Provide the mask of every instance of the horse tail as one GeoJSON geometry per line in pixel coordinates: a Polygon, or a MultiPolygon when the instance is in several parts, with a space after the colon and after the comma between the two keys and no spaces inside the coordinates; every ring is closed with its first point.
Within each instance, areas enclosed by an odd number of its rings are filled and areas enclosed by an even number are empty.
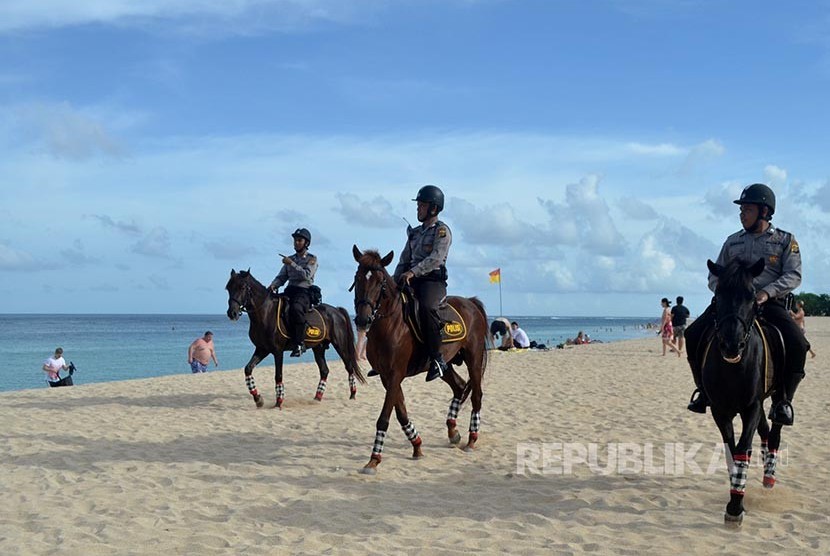
{"type": "Polygon", "coordinates": [[[335,309],[343,316],[345,323],[345,340],[341,355],[345,354],[344,362],[346,363],[346,367],[350,374],[354,374],[357,379],[363,384],[368,383],[363,375],[357,360],[356,339],[352,326],[349,314],[342,306],[335,309]]]}
{"type": "Polygon", "coordinates": [[[485,307],[482,301],[477,297],[471,297],[470,300],[480,312],[483,319],[484,327],[484,336],[485,334],[484,343],[485,341],[484,350],[482,364],[482,377],[488,361],[488,350],[486,349],[487,335],[488,331],[487,324],[488,319],[485,307]]]}

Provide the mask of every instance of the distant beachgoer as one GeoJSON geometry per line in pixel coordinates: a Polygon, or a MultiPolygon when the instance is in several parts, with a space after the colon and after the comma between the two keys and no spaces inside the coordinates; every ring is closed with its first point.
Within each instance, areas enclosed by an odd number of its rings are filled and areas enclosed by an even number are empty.
{"type": "Polygon", "coordinates": [[[677,305],[671,309],[671,320],[673,331],[673,339],[678,348],[678,351],[682,352],[685,344],[684,333],[687,321],[690,316],[690,313],[687,307],[683,305],[684,300],[684,296],[677,296],[676,301],[677,305]]]}
{"type": "Polygon", "coordinates": [[[511,324],[511,330],[513,338],[513,344],[515,348],[520,349],[525,349],[530,347],[530,341],[526,333],[519,327],[518,323],[514,321],[511,324]]]}
{"type": "Polygon", "coordinates": [[[583,331],[580,330],[577,335],[574,339],[572,343],[575,345],[581,345],[590,343],[590,339],[585,335],[583,331]]]}
{"type": "Polygon", "coordinates": [[[207,371],[207,366],[212,358],[216,367],[218,367],[218,362],[216,357],[213,339],[213,333],[210,331],[206,331],[203,337],[198,338],[192,342],[188,350],[188,362],[191,367],[192,374],[203,373],[207,371]]]}
{"type": "MultiPolygon", "coordinates": [[[[792,318],[801,329],[806,335],[805,320],[805,313],[803,308],[804,304],[803,300],[797,300],[795,306],[795,310],[791,311],[792,318]]],[[[810,346],[807,351],[811,354],[811,358],[815,358],[816,355],[810,346]]]]}
{"type": "Polygon", "coordinates": [[[513,348],[513,339],[510,321],[503,317],[498,317],[491,323],[490,327],[491,339],[493,346],[502,351],[506,351],[513,348]],[[496,337],[497,333],[501,337],[500,345],[496,345],[496,337]]]}
{"type": "Polygon", "coordinates": [[[666,298],[662,298],[661,303],[663,310],[661,318],[660,333],[662,340],[662,355],[665,356],[667,347],[676,352],[679,358],[681,356],[679,348],[673,341],[673,331],[671,313],[669,308],[672,303],[666,298]]]}
{"type": "Polygon", "coordinates": [[[60,376],[60,371],[70,369],[62,355],[64,350],[60,347],[55,350],[54,354],[44,361],[42,368],[45,373],[46,371],[46,381],[49,383],[50,387],[61,386],[62,380],[60,376]]]}

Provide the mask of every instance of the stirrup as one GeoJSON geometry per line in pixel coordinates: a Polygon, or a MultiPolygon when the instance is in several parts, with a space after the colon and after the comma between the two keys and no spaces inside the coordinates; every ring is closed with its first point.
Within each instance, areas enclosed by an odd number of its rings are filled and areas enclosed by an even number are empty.
{"type": "Polygon", "coordinates": [[[706,408],[708,404],[708,400],[702,390],[696,388],[691,396],[689,404],[687,405],[687,409],[693,412],[702,414],[706,414],[706,408]]]}
{"type": "Polygon", "coordinates": [[[785,399],[778,402],[771,407],[768,417],[775,424],[786,426],[792,426],[794,422],[794,409],[788,400],[785,399]]]}
{"type": "Polygon", "coordinates": [[[426,378],[427,382],[440,378],[442,378],[444,373],[446,369],[446,365],[440,357],[436,359],[432,359],[426,378]]]}

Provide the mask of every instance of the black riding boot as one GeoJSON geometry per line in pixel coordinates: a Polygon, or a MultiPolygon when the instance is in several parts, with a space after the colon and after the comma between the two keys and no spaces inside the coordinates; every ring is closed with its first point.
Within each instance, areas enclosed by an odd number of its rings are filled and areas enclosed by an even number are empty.
{"type": "Polygon", "coordinates": [[[784,386],[784,398],[773,405],[770,411],[769,416],[773,423],[785,426],[792,426],[794,422],[794,409],[791,403],[798,385],[805,375],[802,371],[801,373],[796,373],[786,378],[784,386]]]}
{"type": "Polygon", "coordinates": [[[427,382],[443,377],[443,375],[446,370],[446,364],[441,353],[439,351],[437,354],[431,357],[430,366],[426,378],[427,382]]]}

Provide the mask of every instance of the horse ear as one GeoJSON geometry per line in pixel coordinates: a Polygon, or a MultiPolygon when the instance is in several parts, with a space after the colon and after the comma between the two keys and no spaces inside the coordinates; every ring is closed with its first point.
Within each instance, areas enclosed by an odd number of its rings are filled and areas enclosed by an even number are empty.
{"type": "Polygon", "coordinates": [[[707,260],[707,266],[709,270],[714,276],[719,277],[722,272],[724,267],[715,263],[710,260],[707,260]]]}
{"type": "Polygon", "coordinates": [[[752,276],[755,277],[759,276],[763,271],[765,266],[765,262],[764,258],[759,258],[749,269],[752,276]]]}
{"type": "Polygon", "coordinates": [[[394,251],[390,251],[381,261],[382,266],[386,267],[390,264],[393,259],[394,255],[394,251]]]}
{"type": "Polygon", "coordinates": [[[356,262],[359,262],[361,257],[363,256],[363,254],[356,245],[357,244],[353,244],[353,255],[356,262]]]}
{"type": "Polygon", "coordinates": [[[234,277],[236,273],[234,269],[232,268],[230,275],[232,277],[234,277]]]}

